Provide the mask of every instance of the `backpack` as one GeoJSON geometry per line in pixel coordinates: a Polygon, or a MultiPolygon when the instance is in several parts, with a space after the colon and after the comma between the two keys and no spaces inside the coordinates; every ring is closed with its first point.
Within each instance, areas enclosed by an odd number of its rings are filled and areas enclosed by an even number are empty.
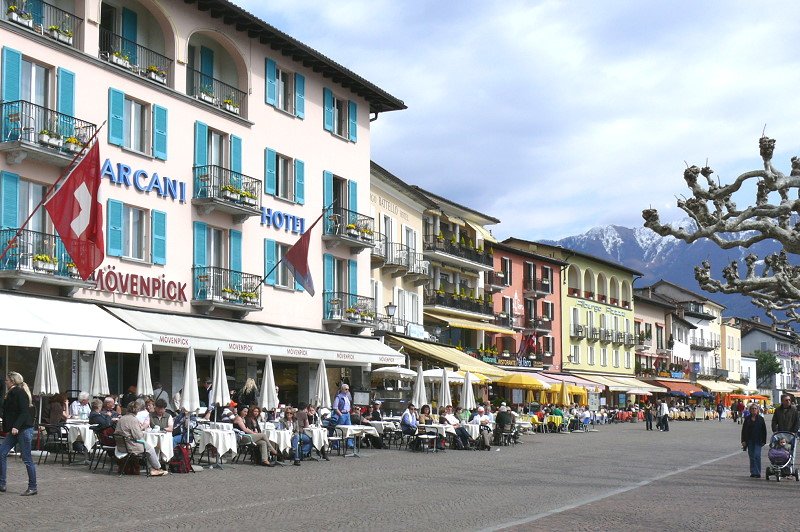
{"type": "Polygon", "coordinates": [[[114,427],[106,427],[96,432],[97,437],[100,442],[102,446],[116,446],[116,443],[113,437],[115,431],[114,427]]]}
{"type": "Polygon", "coordinates": [[[191,449],[189,445],[185,444],[180,444],[174,447],[174,454],[168,463],[169,471],[172,473],[188,473],[193,472],[191,461],[191,449]]]}

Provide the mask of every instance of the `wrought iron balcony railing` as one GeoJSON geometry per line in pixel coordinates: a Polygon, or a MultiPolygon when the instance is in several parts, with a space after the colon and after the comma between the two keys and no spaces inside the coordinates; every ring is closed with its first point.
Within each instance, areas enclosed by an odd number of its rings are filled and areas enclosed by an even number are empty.
{"type": "Polygon", "coordinates": [[[67,154],[79,152],[95,133],[96,125],[91,123],[24,100],[19,100],[0,103],[0,142],[23,142],[40,146],[67,154]]]}
{"type": "Polygon", "coordinates": [[[490,271],[486,272],[485,283],[486,285],[499,286],[507,286],[507,279],[505,273],[501,271],[490,271]]]}
{"type": "Polygon", "coordinates": [[[137,74],[162,84],[167,84],[172,73],[173,67],[173,60],[155,51],[141,45],[134,41],[125,38],[112,32],[101,28],[100,33],[100,58],[118,66],[128,69],[137,74]]]}
{"type": "Polygon", "coordinates": [[[551,293],[551,284],[550,279],[524,279],[524,290],[528,292],[532,291],[543,294],[551,293]]]}
{"type": "Polygon", "coordinates": [[[376,318],[376,308],[374,298],[359,295],[347,292],[323,292],[323,319],[327,321],[337,321],[348,322],[355,325],[371,326],[374,325],[376,318]]]}
{"type": "Polygon", "coordinates": [[[192,299],[196,302],[221,302],[245,307],[261,308],[261,289],[259,285],[262,276],[218,267],[208,266],[204,267],[192,267],[193,279],[192,299]]]}
{"type": "Polygon", "coordinates": [[[211,76],[192,69],[187,69],[187,94],[209,104],[223,109],[238,116],[244,108],[246,100],[246,93],[239,89],[211,76]]]}
{"type": "Polygon", "coordinates": [[[371,249],[371,256],[375,261],[382,262],[386,261],[387,255],[387,240],[385,235],[381,233],[373,233],[373,240],[374,244],[371,249]]]}
{"type": "Polygon", "coordinates": [[[493,256],[485,251],[480,251],[467,245],[463,245],[457,242],[453,242],[445,238],[440,240],[437,236],[431,235],[426,235],[424,241],[424,251],[436,251],[445,253],[487,266],[492,266],[493,262],[493,256]]]}
{"type": "Polygon", "coordinates": [[[7,20],[36,31],[68,46],[75,47],[81,42],[81,34],[83,27],[83,19],[69,12],[49,3],[39,0],[3,0],[2,16],[7,20]]]}
{"type": "Polygon", "coordinates": [[[407,269],[409,268],[409,247],[403,244],[392,242],[386,242],[386,265],[395,266],[407,269]]]}
{"type": "Polygon", "coordinates": [[[4,271],[15,270],[21,272],[44,274],[80,280],[78,273],[60,237],[56,234],[40,232],[25,229],[21,231],[19,237],[15,238],[17,228],[8,228],[0,230],[0,248],[10,245],[9,249],[0,262],[0,270],[4,271]]]}
{"type": "MultiPolygon", "coordinates": [[[[374,244],[374,218],[346,209],[332,207],[326,211],[323,217],[324,221],[324,235],[338,236],[362,241],[368,244],[374,244]]],[[[386,256],[388,261],[390,256],[386,256]]]]}
{"type": "Polygon", "coordinates": [[[495,322],[498,326],[508,328],[510,329],[519,326],[521,316],[517,314],[502,312],[495,315],[495,322]]]}
{"type": "Polygon", "coordinates": [[[428,276],[430,273],[430,262],[424,259],[424,253],[417,253],[409,249],[409,273],[428,276]]]}
{"type": "Polygon", "coordinates": [[[425,295],[424,302],[425,305],[431,305],[442,306],[460,310],[493,316],[494,312],[491,304],[481,300],[477,300],[467,296],[463,296],[452,293],[441,293],[433,292],[425,295]]]}
{"type": "Polygon", "coordinates": [[[193,166],[194,186],[194,194],[193,198],[198,199],[211,198],[232,203],[254,209],[261,209],[261,181],[252,177],[215,165],[193,166]]]}
{"type": "Polygon", "coordinates": [[[536,330],[542,332],[548,332],[552,330],[552,320],[539,317],[529,320],[530,325],[536,330]]]}
{"type": "Polygon", "coordinates": [[[570,337],[581,338],[585,337],[586,333],[586,327],[582,325],[578,324],[574,324],[570,326],[570,337]]]}

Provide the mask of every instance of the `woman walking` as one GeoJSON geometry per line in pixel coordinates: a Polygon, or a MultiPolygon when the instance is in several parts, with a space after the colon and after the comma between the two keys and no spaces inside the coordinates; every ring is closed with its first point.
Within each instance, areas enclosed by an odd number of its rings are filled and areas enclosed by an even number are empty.
{"type": "Polygon", "coordinates": [[[6,492],[7,468],[7,455],[19,442],[21,447],[21,454],[27,470],[28,478],[28,486],[26,491],[20,495],[28,496],[37,495],[36,469],[31,456],[31,447],[33,436],[33,420],[30,413],[32,402],[31,393],[21,374],[14,372],[9,372],[6,377],[5,382],[7,390],[3,405],[2,426],[7,435],[0,446],[0,492],[6,492]]]}
{"type": "Polygon", "coordinates": [[[749,408],[750,415],[745,418],[742,429],[741,436],[742,451],[747,450],[749,455],[751,478],[760,478],[761,474],[761,448],[766,444],[767,436],[767,431],[764,419],[759,412],[759,406],[755,404],[751,404],[749,408]]]}

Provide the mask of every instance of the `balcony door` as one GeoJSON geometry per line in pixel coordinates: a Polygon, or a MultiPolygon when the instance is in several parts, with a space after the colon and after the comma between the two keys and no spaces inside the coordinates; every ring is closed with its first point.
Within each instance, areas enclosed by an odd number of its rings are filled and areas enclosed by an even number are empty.
{"type": "Polygon", "coordinates": [[[21,89],[20,99],[25,100],[42,107],[47,108],[49,103],[49,94],[50,74],[49,69],[30,61],[23,59],[21,71],[21,89]]]}

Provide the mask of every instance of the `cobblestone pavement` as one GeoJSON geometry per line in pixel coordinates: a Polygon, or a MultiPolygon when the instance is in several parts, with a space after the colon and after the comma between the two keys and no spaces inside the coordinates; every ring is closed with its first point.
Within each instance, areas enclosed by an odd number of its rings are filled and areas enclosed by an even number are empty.
{"type": "Polygon", "coordinates": [[[598,432],[523,436],[524,444],[485,452],[452,451],[424,454],[392,450],[365,450],[362,458],[333,457],[331,462],[304,462],[301,467],[265,468],[242,463],[191,474],[156,478],[111,476],[87,471],[86,466],[43,465],[38,468],[40,492],[37,497],[19,497],[25,486],[25,470],[18,458],[10,458],[8,492],[0,495],[0,510],[5,530],[52,527],[87,530],[198,529],[338,530],[501,530],[748,530],[767,527],[797,528],[793,510],[800,490],[800,483],[750,479],[746,453],[739,451],[739,426],[729,422],[676,422],[667,433],[645,431],[643,423],[600,426],[598,432]]]}

